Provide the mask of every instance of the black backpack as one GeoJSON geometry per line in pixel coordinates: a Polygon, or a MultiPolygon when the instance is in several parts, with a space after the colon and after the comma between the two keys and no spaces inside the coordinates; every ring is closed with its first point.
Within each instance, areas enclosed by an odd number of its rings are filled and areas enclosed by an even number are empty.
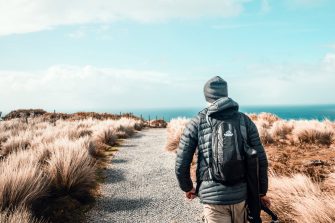
{"type": "Polygon", "coordinates": [[[207,122],[209,122],[212,132],[212,137],[211,149],[209,149],[209,177],[214,180],[228,186],[231,186],[246,180],[245,179],[245,168],[244,151],[243,146],[241,140],[243,136],[241,136],[240,123],[240,115],[238,112],[237,114],[228,119],[222,119],[212,118],[207,116],[207,122]]]}

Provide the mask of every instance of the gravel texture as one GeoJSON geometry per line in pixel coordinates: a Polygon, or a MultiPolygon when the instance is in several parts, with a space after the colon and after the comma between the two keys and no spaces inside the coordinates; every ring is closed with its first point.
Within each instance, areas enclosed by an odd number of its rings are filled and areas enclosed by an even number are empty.
{"type": "Polygon", "coordinates": [[[175,154],[165,151],[164,148],[167,136],[166,129],[145,129],[129,139],[125,140],[121,147],[112,160],[106,171],[107,179],[101,186],[102,195],[97,201],[94,207],[87,215],[88,222],[121,222],[180,223],[186,223],[201,222],[202,208],[198,199],[191,201],[186,200],[183,192],[179,189],[174,172],[175,154]]]}

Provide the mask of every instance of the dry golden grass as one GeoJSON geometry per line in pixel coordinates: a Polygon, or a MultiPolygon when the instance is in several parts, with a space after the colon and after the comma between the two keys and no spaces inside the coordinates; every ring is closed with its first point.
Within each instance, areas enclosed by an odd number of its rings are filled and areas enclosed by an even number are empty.
{"type": "Polygon", "coordinates": [[[270,176],[270,188],[269,195],[272,199],[273,205],[273,210],[280,216],[282,221],[286,222],[325,223],[330,223],[335,221],[335,217],[334,213],[335,209],[335,193],[323,192],[319,184],[311,181],[311,179],[306,176],[298,174],[291,177],[286,177],[270,176]]]}
{"type": "MultiPolygon", "coordinates": [[[[118,139],[128,137],[144,126],[140,119],[129,118],[109,119],[100,120],[91,118],[74,120],[58,120],[54,123],[46,120],[42,117],[28,118],[27,120],[15,119],[0,122],[0,222],[36,222],[32,216],[47,219],[52,222],[69,222],[82,221],[71,217],[80,209],[81,205],[91,201],[97,193],[98,178],[98,169],[106,159],[108,150],[116,144],[118,139]]],[[[86,117],[81,113],[80,117],[86,117]]]]}
{"type": "MultiPolygon", "coordinates": [[[[328,120],[320,121],[313,120],[309,121],[301,120],[282,120],[271,114],[264,113],[259,115],[254,114],[249,115],[256,124],[268,155],[270,166],[270,170],[269,195],[273,201],[272,209],[279,215],[281,222],[308,223],[330,223],[335,222],[335,168],[335,148],[334,141],[335,123],[328,120]]],[[[168,139],[166,147],[168,151],[176,151],[183,129],[190,119],[175,119],[170,122],[168,126],[168,139]]],[[[193,161],[191,171],[192,179],[195,180],[196,158],[193,161]]]]}
{"type": "Polygon", "coordinates": [[[88,112],[77,112],[72,114],[60,113],[50,113],[45,111],[41,109],[20,109],[12,111],[4,117],[4,120],[20,119],[19,118],[26,120],[26,118],[35,118],[40,117],[43,121],[47,121],[54,122],[54,121],[59,119],[75,121],[83,120],[91,118],[93,119],[100,120],[108,120],[106,119],[113,120],[117,120],[121,118],[123,118],[134,119],[139,120],[139,118],[131,113],[115,114],[106,113],[88,112]]]}
{"type": "Polygon", "coordinates": [[[165,120],[159,119],[155,120],[151,120],[150,122],[148,121],[147,120],[146,125],[151,127],[154,128],[166,128],[168,123],[165,120]]]}
{"type": "Polygon", "coordinates": [[[332,145],[335,139],[335,123],[328,120],[321,121],[315,120],[283,120],[271,114],[266,113],[262,113],[259,115],[252,114],[251,116],[260,132],[260,136],[263,143],[268,144],[274,143],[279,144],[292,144],[296,145],[313,144],[324,145],[328,146],[332,145]]]}
{"type": "Polygon", "coordinates": [[[76,199],[80,201],[83,201],[91,197],[91,191],[96,185],[94,160],[89,154],[88,150],[82,148],[88,148],[84,140],[80,141],[72,142],[68,140],[59,141],[51,151],[50,157],[47,161],[48,164],[46,168],[46,172],[51,182],[52,188],[53,193],[57,193],[61,195],[66,195],[76,199]]]}
{"type": "Polygon", "coordinates": [[[185,126],[190,120],[186,118],[176,118],[178,119],[173,119],[168,123],[167,128],[167,143],[166,147],[165,147],[167,151],[176,151],[176,150],[178,146],[181,135],[185,127],[185,126]]]}
{"type": "Polygon", "coordinates": [[[24,205],[27,206],[32,206],[46,195],[48,190],[49,182],[45,174],[41,171],[40,166],[38,162],[38,156],[30,152],[24,151],[21,151],[10,154],[4,161],[0,162],[0,210],[16,208],[16,207],[24,205]]]}
{"type": "Polygon", "coordinates": [[[33,217],[27,208],[19,207],[13,211],[7,210],[0,212],[0,222],[3,223],[44,223],[47,221],[39,220],[33,217]]]}

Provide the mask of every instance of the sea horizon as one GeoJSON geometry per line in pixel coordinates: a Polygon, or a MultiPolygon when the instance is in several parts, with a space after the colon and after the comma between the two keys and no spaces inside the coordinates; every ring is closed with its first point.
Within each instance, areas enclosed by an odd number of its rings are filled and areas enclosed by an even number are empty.
{"type": "MultiPolygon", "coordinates": [[[[335,119],[335,104],[328,104],[326,105],[250,105],[240,106],[239,111],[246,113],[254,113],[258,114],[264,112],[270,113],[274,114],[283,119],[300,119],[313,120],[311,119],[321,120],[328,119],[334,121],[335,119]]],[[[137,116],[141,117],[146,120],[163,119],[169,122],[171,119],[180,117],[191,118],[195,116],[200,111],[205,108],[205,106],[201,107],[197,107],[155,108],[118,108],[114,109],[110,108],[102,109],[84,109],[56,110],[56,112],[70,113],[81,112],[97,112],[104,113],[102,112],[118,114],[122,113],[131,113],[137,116]]],[[[2,117],[9,113],[11,111],[2,111],[2,117]]],[[[53,112],[55,110],[44,109],[49,112],[53,112]]]]}

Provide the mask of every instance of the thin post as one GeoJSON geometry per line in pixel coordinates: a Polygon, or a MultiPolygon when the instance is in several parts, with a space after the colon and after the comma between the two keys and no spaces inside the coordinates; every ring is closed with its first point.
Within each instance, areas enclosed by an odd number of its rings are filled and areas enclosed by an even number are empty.
{"type": "Polygon", "coordinates": [[[140,114],[140,117],[142,121],[143,119],[142,114],[140,114]]]}
{"type": "Polygon", "coordinates": [[[149,116],[149,120],[148,118],[149,124],[149,128],[150,126],[150,114],[149,116]]]}
{"type": "Polygon", "coordinates": [[[54,108],[54,112],[53,123],[55,127],[56,125],[56,110],[54,108]]]}
{"type": "Polygon", "coordinates": [[[157,120],[157,114],[156,116],[156,122],[157,120]]]}

